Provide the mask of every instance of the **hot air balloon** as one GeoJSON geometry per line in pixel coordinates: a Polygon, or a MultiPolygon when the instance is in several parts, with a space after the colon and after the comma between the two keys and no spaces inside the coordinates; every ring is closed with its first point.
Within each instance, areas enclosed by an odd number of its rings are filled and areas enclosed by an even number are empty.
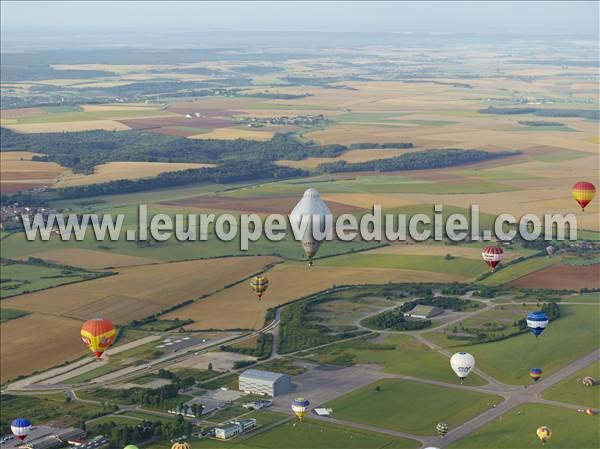
{"type": "Polygon", "coordinates": [[[29,433],[31,429],[31,422],[26,418],[16,418],[11,423],[11,431],[19,441],[23,441],[29,433]]]}
{"type": "Polygon", "coordinates": [[[536,432],[539,439],[540,439],[543,445],[546,441],[551,438],[552,432],[550,428],[546,426],[542,426],[538,428],[536,432]]]}
{"type": "Polygon", "coordinates": [[[552,257],[554,253],[554,247],[551,245],[546,247],[546,250],[548,257],[552,257]]]}
{"type": "Polygon", "coordinates": [[[585,376],[581,381],[583,385],[587,387],[591,387],[595,385],[596,384],[596,380],[593,377],[589,376],[585,376]]]}
{"type": "Polygon", "coordinates": [[[320,231],[324,231],[326,226],[326,216],[332,216],[331,210],[328,207],[321,199],[318,190],[311,188],[304,192],[302,199],[296,205],[290,214],[289,218],[291,223],[300,230],[302,229],[301,225],[303,216],[308,225],[301,239],[301,246],[308,260],[309,267],[313,265],[313,259],[317,252],[323,240],[317,240],[313,234],[313,227],[316,226],[320,231]]]}
{"type": "Polygon", "coordinates": [[[543,370],[540,368],[531,368],[529,374],[531,378],[532,378],[534,382],[537,382],[542,375],[543,374],[543,370]]]}
{"type": "Polygon", "coordinates": [[[125,445],[124,449],[138,449],[138,447],[134,445],[131,444],[126,446],[125,445]]]}
{"type": "Polygon", "coordinates": [[[452,368],[462,382],[467,376],[475,366],[475,361],[474,357],[470,354],[466,352],[460,352],[452,355],[450,362],[452,368]]]}
{"type": "Polygon", "coordinates": [[[503,257],[504,253],[503,248],[496,246],[488,246],[483,249],[482,255],[484,262],[489,266],[491,271],[493,272],[495,268],[501,261],[503,257]]]}
{"type": "Polygon", "coordinates": [[[448,433],[449,429],[449,427],[447,423],[441,422],[436,425],[436,430],[438,434],[442,437],[443,437],[448,433]]]}
{"type": "Polygon", "coordinates": [[[255,276],[251,279],[250,284],[251,288],[256,294],[259,300],[261,299],[263,294],[268,288],[269,282],[267,278],[259,275],[260,276],[255,276]]]}
{"type": "Polygon", "coordinates": [[[302,420],[304,416],[308,413],[309,409],[310,402],[306,399],[302,397],[298,397],[292,401],[291,407],[293,411],[300,420],[302,420]]]}
{"type": "Polygon", "coordinates": [[[591,408],[587,408],[583,411],[588,415],[592,415],[592,416],[597,414],[598,412],[594,410],[591,408]]]}
{"type": "Polygon", "coordinates": [[[186,442],[177,442],[172,445],[171,449],[191,449],[191,446],[186,442]]]}
{"type": "Polygon", "coordinates": [[[109,319],[95,318],[85,322],[81,329],[81,338],[84,343],[95,355],[97,359],[100,359],[103,353],[114,341],[116,333],[115,327],[109,319]]]}
{"type": "Polygon", "coordinates": [[[590,203],[595,195],[596,190],[594,185],[589,182],[577,182],[572,188],[572,194],[574,198],[584,211],[586,206],[590,203]]]}
{"type": "Polygon", "coordinates": [[[528,314],[526,321],[529,329],[537,338],[545,329],[548,325],[549,321],[547,315],[542,311],[536,311],[528,314]]]}

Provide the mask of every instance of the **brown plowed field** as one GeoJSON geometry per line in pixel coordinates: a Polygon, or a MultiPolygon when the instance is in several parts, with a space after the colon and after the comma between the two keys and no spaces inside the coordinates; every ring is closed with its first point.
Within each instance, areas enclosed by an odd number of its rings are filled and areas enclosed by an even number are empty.
{"type": "Polygon", "coordinates": [[[511,286],[523,288],[540,288],[560,290],[572,289],[577,290],[583,288],[600,288],[600,264],[582,266],[578,266],[563,264],[557,264],[522,277],[512,282],[511,286]]]}

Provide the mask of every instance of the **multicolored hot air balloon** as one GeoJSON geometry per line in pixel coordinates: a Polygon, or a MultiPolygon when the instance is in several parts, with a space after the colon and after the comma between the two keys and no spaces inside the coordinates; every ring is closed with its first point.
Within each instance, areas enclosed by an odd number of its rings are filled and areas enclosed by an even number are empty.
{"type": "Polygon", "coordinates": [[[191,449],[191,446],[186,442],[175,442],[171,447],[171,449],[191,449]]]}
{"type": "Polygon", "coordinates": [[[539,439],[540,439],[543,445],[546,441],[551,438],[552,434],[552,430],[548,427],[546,426],[542,426],[537,429],[536,433],[539,439]]]}
{"type": "Polygon", "coordinates": [[[572,188],[572,194],[574,198],[584,211],[586,206],[591,202],[595,195],[596,190],[594,185],[589,182],[577,182],[572,188]]]}
{"type": "Polygon", "coordinates": [[[250,281],[250,285],[252,289],[256,294],[259,300],[261,299],[264,292],[268,289],[269,281],[266,277],[258,275],[253,277],[250,281]]]}
{"type": "Polygon", "coordinates": [[[11,423],[11,431],[19,441],[23,441],[31,431],[31,423],[29,419],[23,418],[16,418],[11,423]]]}
{"type": "Polygon", "coordinates": [[[449,429],[449,427],[447,423],[441,422],[436,425],[436,430],[438,434],[442,437],[443,437],[448,433],[449,429]]]}
{"type": "Polygon", "coordinates": [[[587,408],[583,411],[588,415],[593,415],[591,416],[598,414],[598,412],[591,408],[587,408]]]}
{"type": "Polygon", "coordinates": [[[542,311],[536,311],[528,314],[526,321],[528,327],[531,333],[537,337],[543,332],[548,325],[549,320],[546,314],[542,311]]]}
{"type": "Polygon", "coordinates": [[[459,378],[460,378],[461,382],[465,379],[475,366],[475,358],[470,354],[466,352],[460,352],[452,355],[450,362],[452,368],[459,378]]]}
{"type": "Polygon", "coordinates": [[[103,353],[114,341],[116,334],[115,328],[112,322],[109,319],[95,318],[85,322],[81,328],[81,338],[84,343],[95,355],[97,359],[100,359],[103,353]]]}
{"type": "Polygon", "coordinates": [[[529,374],[531,378],[532,378],[534,382],[537,382],[542,375],[543,374],[543,370],[540,368],[531,368],[529,374]]]}
{"type": "Polygon", "coordinates": [[[503,257],[504,253],[503,248],[496,246],[488,246],[484,248],[482,253],[482,257],[485,262],[490,268],[491,271],[493,272],[495,268],[501,261],[503,257]]]}
{"type": "Polygon", "coordinates": [[[298,397],[293,400],[291,407],[296,416],[301,420],[302,420],[304,416],[308,413],[309,409],[310,402],[306,399],[302,397],[298,397]]]}
{"type": "Polygon", "coordinates": [[[296,205],[289,216],[290,222],[294,227],[301,231],[303,230],[302,221],[305,216],[304,221],[308,223],[301,237],[301,246],[308,260],[309,266],[312,266],[314,257],[324,239],[316,239],[312,228],[317,227],[317,232],[325,231],[328,223],[326,216],[331,216],[331,220],[329,223],[332,223],[332,215],[331,211],[325,203],[321,200],[319,192],[315,188],[310,188],[304,192],[302,199],[296,205]]]}

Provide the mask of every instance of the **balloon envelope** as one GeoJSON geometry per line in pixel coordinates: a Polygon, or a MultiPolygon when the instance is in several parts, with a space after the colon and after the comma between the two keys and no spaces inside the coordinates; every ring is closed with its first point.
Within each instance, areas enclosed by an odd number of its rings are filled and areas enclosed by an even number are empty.
{"type": "Polygon", "coordinates": [[[289,218],[293,228],[297,228],[301,233],[301,246],[306,256],[309,260],[309,264],[312,264],[312,260],[324,239],[317,239],[314,235],[313,229],[315,226],[317,232],[325,231],[327,223],[326,216],[332,216],[331,209],[321,200],[319,192],[315,188],[310,188],[304,192],[302,199],[296,205],[290,214],[289,218]],[[303,231],[302,222],[306,222],[306,226],[303,231]]]}
{"type": "Polygon", "coordinates": [[[595,195],[596,190],[594,185],[589,182],[577,182],[572,188],[572,194],[574,198],[583,210],[585,210],[585,207],[591,202],[595,195]]]}
{"type": "Polygon", "coordinates": [[[485,262],[490,268],[492,272],[501,261],[503,257],[504,253],[502,248],[497,246],[488,246],[484,248],[482,253],[482,257],[485,262]]]}
{"type": "Polygon", "coordinates": [[[112,322],[109,319],[95,318],[85,322],[82,327],[80,332],[82,341],[95,354],[97,358],[100,358],[102,354],[114,341],[116,334],[115,328],[112,322]]]}
{"type": "Polygon", "coordinates": [[[541,368],[531,368],[529,373],[530,377],[535,381],[533,382],[537,382],[540,377],[542,376],[543,372],[541,368]]]}
{"type": "Polygon", "coordinates": [[[443,437],[448,433],[449,429],[449,427],[447,423],[441,422],[436,425],[436,429],[437,433],[443,437]]]}
{"type": "Polygon", "coordinates": [[[31,429],[31,422],[26,418],[16,418],[11,423],[11,430],[17,439],[21,441],[24,440],[29,433],[31,429]]]}
{"type": "Polygon", "coordinates": [[[452,368],[457,375],[461,380],[468,376],[469,373],[471,372],[475,365],[475,358],[470,354],[466,352],[460,352],[452,355],[450,362],[452,368]]]}
{"type": "Polygon", "coordinates": [[[308,413],[309,409],[310,402],[306,399],[302,397],[298,397],[300,398],[295,398],[292,402],[291,408],[298,418],[301,419],[308,413]]]}
{"type": "Polygon", "coordinates": [[[251,279],[250,284],[251,288],[256,294],[260,300],[264,292],[268,289],[269,281],[266,277],[262,276],[256,276],[251,279]]]}
{"type": "Polygon", "coordinates": [[[548,325],[549,321],[547,315],[542,311],[536,311],[528,314],[526,321],[529,329],[533,334],[537,337],[543,332],[548,325]]]}
{"type": "Polygon", "coordinates": [[[546,426],[542,426],[537,429],[536,433],[539,439],[544,443],[550,438],[552,434],[552,430],[548,427],[546,426]]]}

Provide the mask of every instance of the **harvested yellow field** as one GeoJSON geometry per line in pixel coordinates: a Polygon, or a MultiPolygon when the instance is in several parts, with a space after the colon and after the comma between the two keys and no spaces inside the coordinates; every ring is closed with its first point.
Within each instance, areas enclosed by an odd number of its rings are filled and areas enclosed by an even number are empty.
{"type": "Polygon", "coordinates": [[[0,188],[3,193],[12,193],[20,190],[24,190],[53,184],[60,175],[68,172],[69,170],[53,162],[32,161],[32,157],[37,154],[23,151],[15,151],[13,152],[0,152],[0,188]]]}
{"type": "Polygon", "coordinates": [[[120,112],[143,111],[159,110],[165,107],[161,104],[130,103],[117,103],[115,104],[95,104],[81,105],[81,106],[85,112],[120,112]]]}
{"type": "Polygon", "coordinates": [[[0,372],[0,382],[3,383],[11,379],[37,371],[44,370],[84,354],[86,350],[79,337],[80,321],[68,318],[36,314],[26,316],[0,324],[0,351],[1,355],[0,372]]]}
{"type": "Polygon", "coordinates": [[[58,180],[57,187],[65,187],[101,183],[123,179],[136,179],[156,176],[160,173],[202,168],[213,167],[215,164],[187,163],[151,162],[124,162],[110,162],[96,166],[94,173],[90,175],[70,173],[63,176],[58,180]]]}
{"type": "Polygon", "coordinates": [[[261,301],[258,301],[251,291],[249,285],[245,282],[222,291],[162,316],[167,319],[173,318],[190,319],[196,321],[190,325],[186,325],[186,329],[225,329],[246,328],[258,329],[262,327],[267,309],[331,287],[335,285],[354,284],[381,284],[394,281],[411,282],[442,282],[460,280],[449,274],[407,270],[328,267],[318,267],[318,260],[315,265],[309,269],[305,264],[292,264],[278,265],[265,274],[269,279],[269,289],[264,295],[261,301]]]}
{"type": "Polygon", "coordinates": [[[276,262],[278,257],[264,257],[237,257],[207,260],[200,260],[122,268],[117,275],[59,287],[16,297],[2,302],[3,306],[28,311],[72,317],[79,319],[88,319],[99,314],[122,325],[134,319],[138,319],[190,299],[194,299],[222,288],[226,285],[259,271],[267,264],[276,262]]]}
{"type": "Polygon", "coordinates": [[[76,248],[65,248],[30,254],[16,259],[26,260],[29,257],[35,257],[55,264],[72,266],[91,270],[109,268],[117,268],[129,266],[146,265],[160,262],[153,259],[128,255],[76,248]]]}
{"type": "MultiPolygon", "coordinates": [[[[424,243],[418,243],[406,244],[402,243],[400,244],[394,244],[365,252],[365,254],[383,254],[406,255],[412,255],[435,256],[443,257],[449,254],[454,257],[459,257],[471,259],[481,260],[482,248],[470,246],[457,246],[435,245],[424,243]]],[[[526,251],[514,250],[505,250],[503,262],[505,263],[531,253],[526,251]]]]}
{"type": "Polygon", "coordinates": [[[281,160],[276,162],[277,165],[296,168],[313,169],[324,163],[332,163],[338,161],[345,161],[349,163],[357,163],[380,159],[389,159],[411,151],[410,149],[365,149],[363,150],[350,150],[337,157],[310,157],[299,161],[289,160],[281,160]]]}
{"type": "Polygon", "coordinates": [[[253,130],[249,129],[229,128],[219,128],[207,133],[188,136],[192,139],[223,139],[227,140],[242,139],[265,140],[269,140],[273,137],[273,133],[268,131],[253,130]]]}
{"type": "Polygon", "coordinates": [[[17,132],[30,133],[61,132],[70,132],[96,130],[119,131],[131,129],[129,127],[115,120],[83,120],[81,121],[58,122],[38,123],[30,123],[8,124],[5,126],[17,132]]]}

